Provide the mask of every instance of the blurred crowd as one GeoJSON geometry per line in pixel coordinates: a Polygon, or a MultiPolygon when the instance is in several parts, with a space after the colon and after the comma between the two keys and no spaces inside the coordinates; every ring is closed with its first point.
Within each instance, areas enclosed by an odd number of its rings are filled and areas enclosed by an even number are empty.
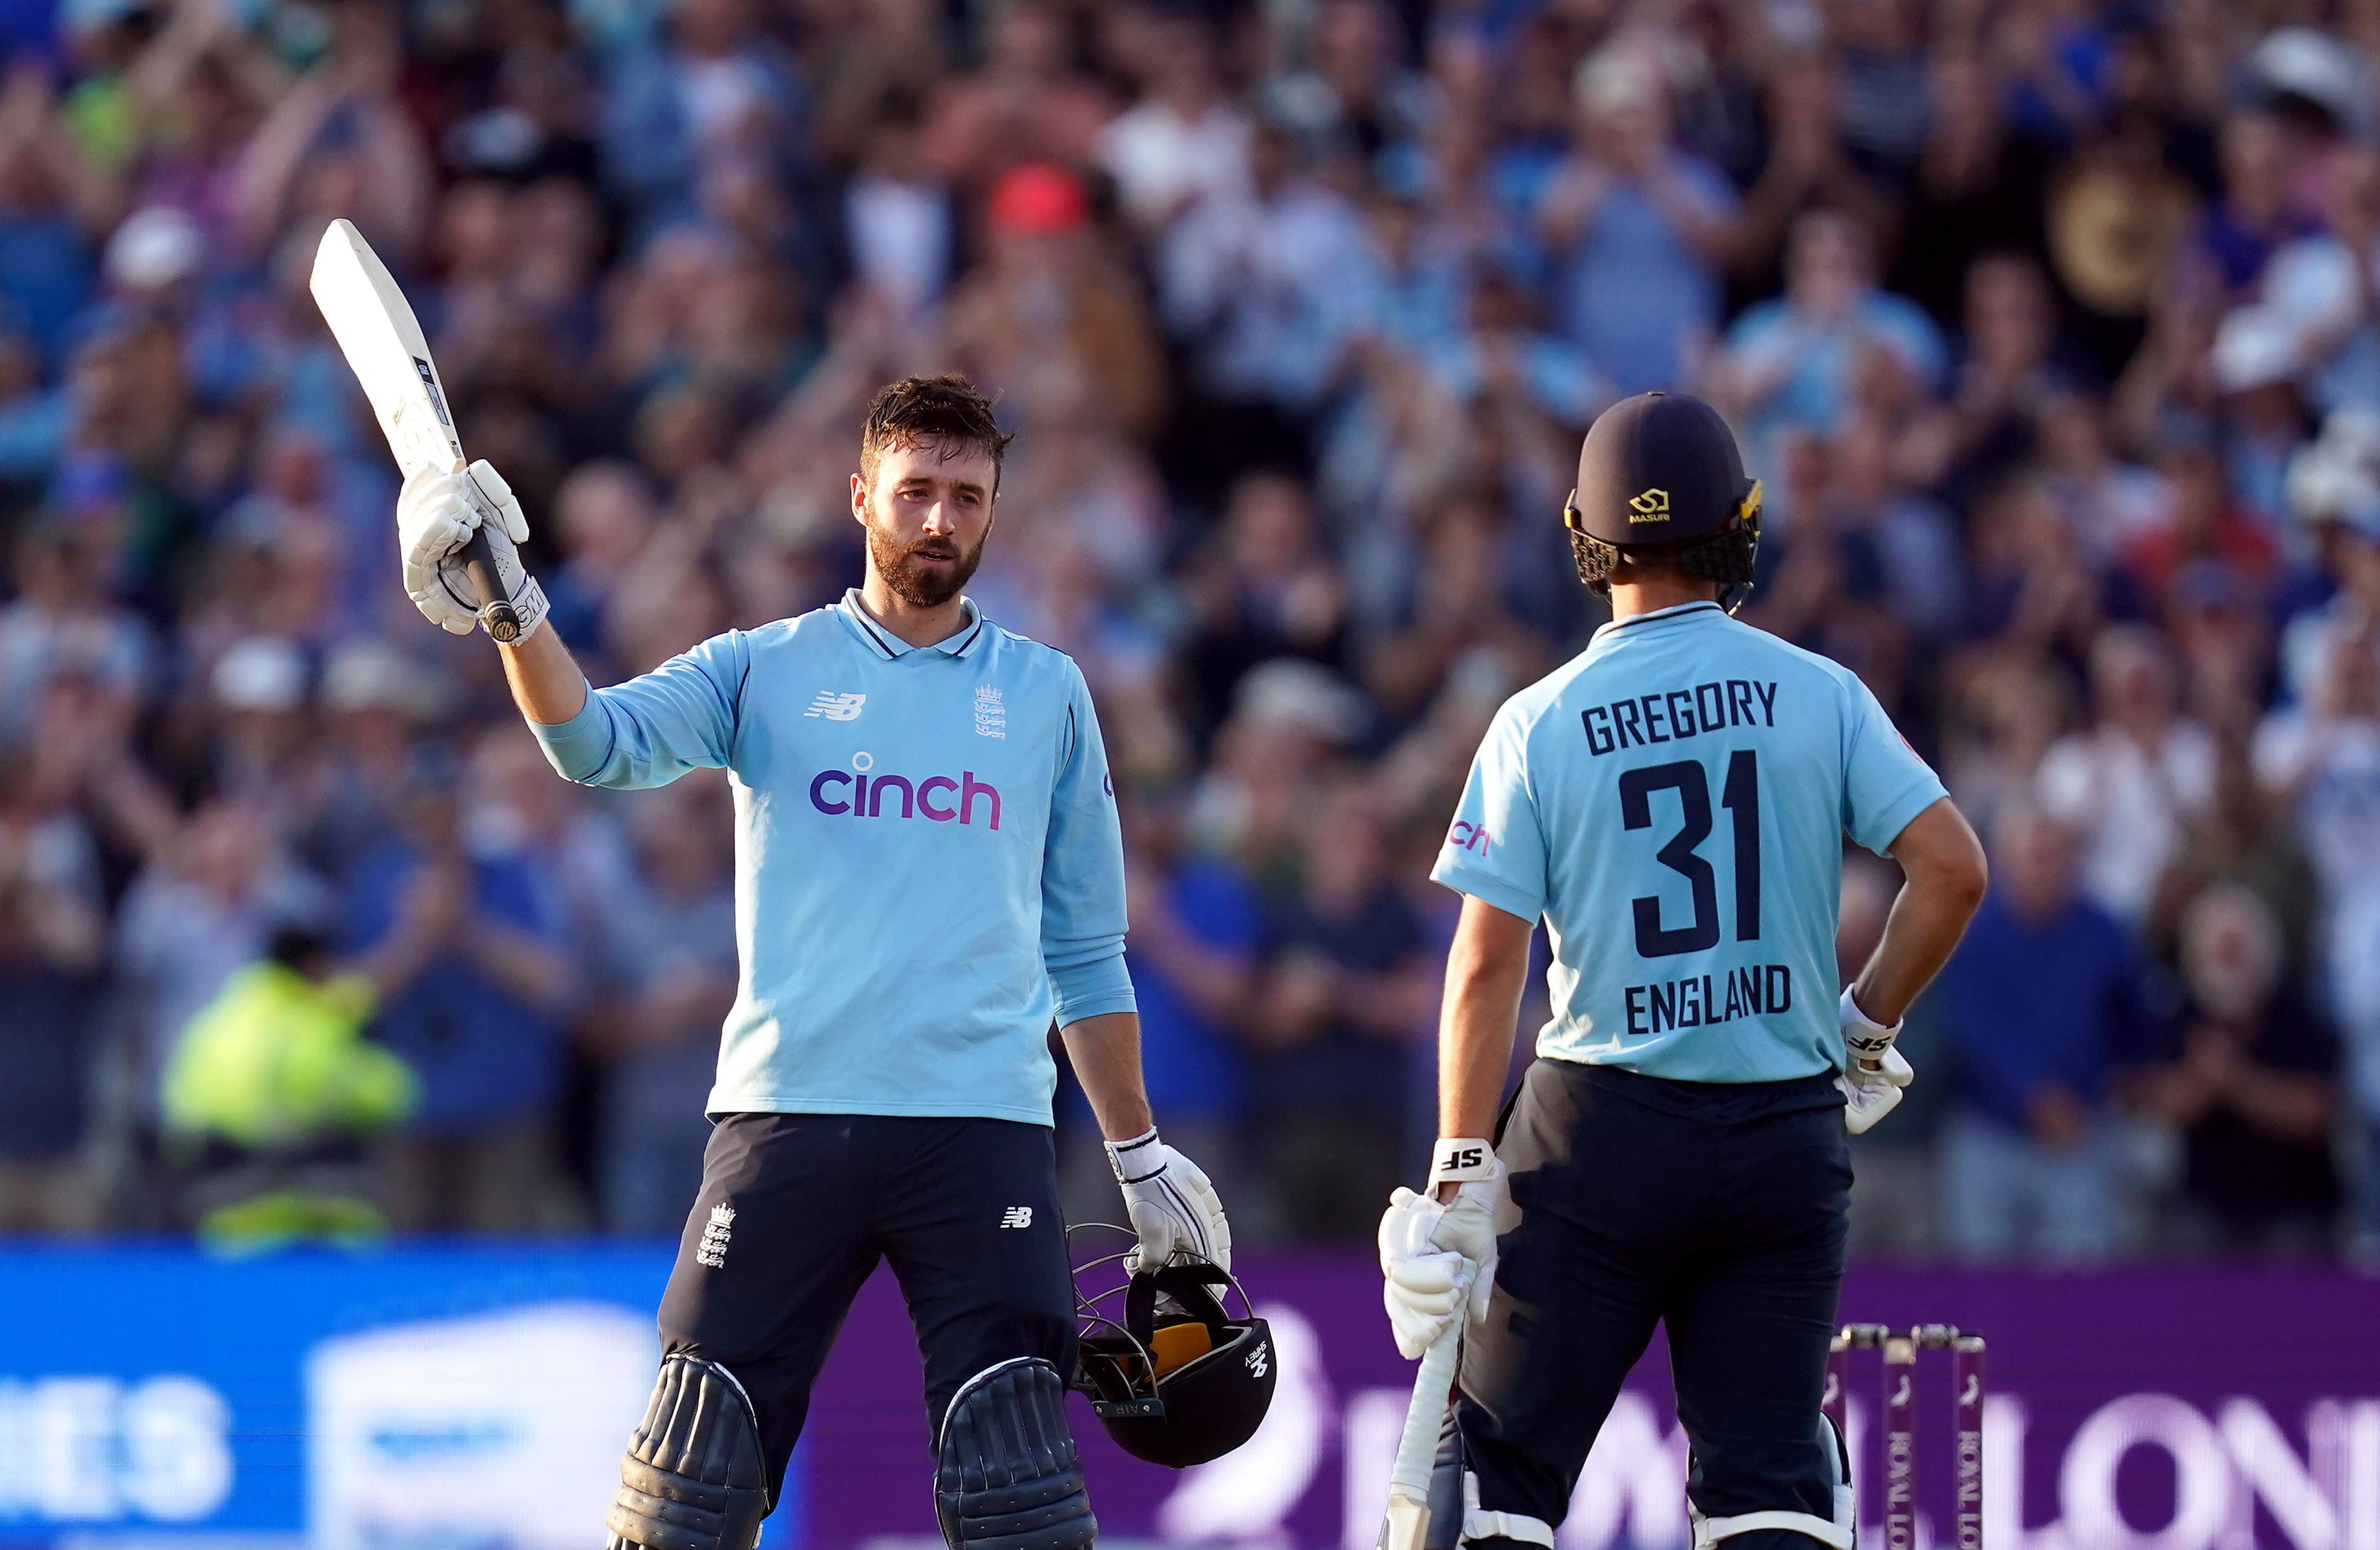
{"type": "MultiPolygon", "coordinates": [[[[1477,738],[1500,702],[1579,649],[1604,613],[1576,581],[1558,518],[1584,425],[1619,395],[1673,386],[1720,404],[1767,490],[1762,581],[1743,616],[1858,670],[1987,836],[1993,896],[1904,1043],[1922,1075],[1907,1106],[1859,1147],[1861,1251],[2072,1262],[2127,1252],[2368,1252],[2380,1223],[2380,3],[2341,0],[56,0],[0,14],[0,1230],[202,1230],[240,1240],[418,1231],[676,1233],[705,1139],[700,1107],[735,970],[725,779],[615,798],[555,779],[508,705],[492,649],[424,625],[396,582],[391,459],[305,288],[323,224],[350,216],[403,278],[434,346],[466,442],[521,493],[555,626],[601,683],[644,670],[702,638],[832,602],[862,563],[844,492],[868,395],[893,375],[955,368],[995,391],[1016,442],[977,599],[993,619],[1075,655],[1098,697],[1124,817],[1148,1080],[1168,1136],[1212,1171],[1244,1240],[1361,1239],[1429,1135],[1434,1005],[1455,900],[1423,881],[1477,738]]],[[[1087,1217],[1117,1206],[1078,1095],[1060,1094],[1070,1202],[1087,1217]]],[[[1875,939],[1897,873],[1859,853],[1843,885],[1845,963],[1875,939]]]]}

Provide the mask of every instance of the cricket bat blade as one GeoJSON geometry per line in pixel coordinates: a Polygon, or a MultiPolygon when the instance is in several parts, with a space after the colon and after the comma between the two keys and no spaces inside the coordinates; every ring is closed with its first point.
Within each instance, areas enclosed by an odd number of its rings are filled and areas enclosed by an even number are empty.
{"type": "MultiPolygon", "coordinates": [[[[461,472],[467,462],[424,333],[401,288],[353,223],[342,217],[332,221],[320,240],[309,288],[369,402],[404,479],[424,472],[461,472]]],[[[497,588],[495,561],[486,536],[486,524],[498,519],[467,479],[466,490],[482,520],[461,553],[492,638],[504,642],[518,637],[517,612],[497,588]]]]}

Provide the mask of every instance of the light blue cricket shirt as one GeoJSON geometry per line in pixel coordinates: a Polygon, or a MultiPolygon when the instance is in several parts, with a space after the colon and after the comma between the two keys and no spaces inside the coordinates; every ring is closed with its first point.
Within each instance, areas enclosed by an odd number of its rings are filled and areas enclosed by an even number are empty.
{"type": "Polygon", "coordinates": [[[1537,1039],[1538,1055],[1681,1080],[1735,1083],[1794,1079],[1842,1068],[1835,949],[1843,832],[1879,853],[1946,790],[1852,673],[1698,602],[1604,626],[1578,657],[1506,702],[1485,737],[1432,878],[1524,920],[1545,919],[1553,953],[1548,978],[1554,1015],[1537,1039]]]}
{"type": "Polygon", "coordinates": [[[1054,1070],[1045,1037],[1051,1023],[1135,1008],[1123,954],[1126,920],[1121,837],[1106,757],[1086,682],[1069,656],[991,625],[967,604],[968,628],[936,646],[911,649],[864,614],[855,591],[839,604],[750,631],[728,631],[625,684],[596,690],[571,722],[533,727],[556,770],[575,782],[620,788],[658,787],[696,767],[728,768],[735,799],[739,994],[726,1021],[709,1111],[990,1117],[1050,1125],[1054,1070]]]}

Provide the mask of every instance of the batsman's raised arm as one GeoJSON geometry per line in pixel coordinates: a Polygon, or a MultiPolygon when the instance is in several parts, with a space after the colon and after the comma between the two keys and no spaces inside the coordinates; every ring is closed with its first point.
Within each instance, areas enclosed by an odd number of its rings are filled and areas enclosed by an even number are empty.
{"type": "Polygon", "coordinates": [[[662,785],[693,769],[723,767],[732,756],[741,689],[749,670],[749,651],[743,632],[724,633],[628,682],[595,692],[555,630],[544,628],[546,609],[541,591],[518,565],[517,547],[529,531],[517,501],[500,474],[482,459],[462,474],[419,474],[407,482],[398,511],[400,546],[406,559],[410,592],[427,617],[459,634],[477,625],[479,616],[463,599],[472,595],[458,559],[459,546],[483,526],[482,505],[497,512],[503,531],[488,534],[522,623],[518,636],[498,647],[516,703],[559,774],[577,783],[630,788],[662,785]]]}

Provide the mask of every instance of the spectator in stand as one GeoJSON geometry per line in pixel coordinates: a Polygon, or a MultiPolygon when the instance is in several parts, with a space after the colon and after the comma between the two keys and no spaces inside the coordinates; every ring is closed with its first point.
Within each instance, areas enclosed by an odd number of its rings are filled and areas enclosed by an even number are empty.
{"type": "Polygon", "coordinates": [[[1995,831],[1992,889],[1936,988],[1953,1062],[1956,1100],[1939,1156],[1943,1244],[1964,1260],[2082,1262],[2103,1259],[2121,1248],[2118,1163],[2108,1108],[2111,1077],[2143,1052],[2145,1015],[2140,999],[2141,966],[2120,922],[2074,887],[2075,836],[2040,811],[2004,811],[1995,831]]]}
{"type": "Polygon", "coordinates": [[[1362,321],[1363,287],[1348,282],[1365,268],[1370,239],[1359,212],[1302,164],[1295,140],[1278,126],[1262,125],[1256,134],[1246,192],[1208,199],[1173,226],[1158,245],[1155,255],[1162,317],[1191,359],[1189,434],[1223,478],[1253,466],[1306,466],[1311,419],[1338,371],[1347,340],[1362,321]]]}
{"type": "Polygon", "coordinates": [[[1079,71],[1074,59],[1071,18],[1065,10],[1044,0],[1014,0],[989,13],[983,60],[978,69],[941,84],[929,104],[925,137],[928,163],[964,194],[978,194],[1008,168],[1031,162],[1079,167],[1088,162],[1099,131],[1117,108],[1101,84],[1079,71]]]}
{"type": "Polygon", "coordinates": [[[1058,165],[1036,163],[1014,166],[993,185],[984,208],[990,238],[987,262],[953,296],[943,347],[988,389],[1021,390],[1037,370],[1066,373],[1083,409],[1129,435],[1143,439],[1156,429],[1167,397],[1165,360],[1153,319],[1138,289],[1116,263],[1090,222],[1088,201],[1077,177],[1058,165]]]}
{"type": "Polygon", "coordinates": [[[1578,128],[1574,148],[1556,172],[1535,214],[1536,232],[1557,274],[1554,287],[1564,329],[1618,397],[1683,384],[1700,362],[1719,320],[1720,267],[1734,240],[1732,189],[1717,171],[1672,143],[1666,86],[1650,60],[1633,51],[1613,46],[1581,64],[1576,81],[1578,128]]]}
{"type": "MultiPolygon", "coordinates": [[[[2318,965],[2347,1038],[2350,1073],[2366,1138],[2380,1138],[2380,880],[2369,868],[2380,851],[2380,655],[2371,626],[2355,629],[2341,621],[2331,627],[2309,702],[2274,714],[2258,732],[2255,747],[2255,772],[2265,791],[2290,814],[2321,884],[2318,965]]],[[[2365,1236],[2380,1240],[2380,1214],[2366,1222],[2365,1236]]]]}
{"type": "MultiPolygon", "coordinates": [[[[1127,896],[1132,915],[1127,961],[1140,1009],[1142,1061],[1152,1104],[1164,1107],[1170,1134],[1184,1134],[1233,1171],[1216,1190],[1233,1189],[1234,1232],[1265,1237],[1268,1208],[1260,1190],[1240,1190],[1252,1172],[1245,1167],[1248,1075],[1243,1041],[1264,920],[1262,902],[1243,869],[1229,858],[1189,850],[1179,802],[1164,798],[1126,798],[1121,804],[1127,839],[1127,896]]],[[[1070,1092],[1066,1180],[1069,1220],[1099,1219],[1112,1214],[1113,1174],[1086,1104],[1070,1092]]]]}
{"type": "Polygon", "coordinates": [[[614,593],[650,538],[657,518],[651,486],[640,470],[631,463],[606,461],[581,465],[555,494],[553,507],[564,557],[546,587],[553,618],[566,643],[597,672],[607,669],[605,621],[614,593]]]}
{"type": "Polygon", "coordinates": [[[1403,46],[1398,12],[1382,0],[1324,0],[1311,10],[1308,67],[1270,83],[1267,103],[1279,121],[1293,128],[1317,154],[1351,153],[1376,166],[1415,140],[1429,114],[1427,83],[1402,63],[1403,46]]]}
{"type": "Polygon", "coordinates": [[[2050,359],[2055,340],[2056,309],[2046,278],[2034,260],[2015,253],[1987,252],[1965,271],[1962,311],[1965,353],[1944,407],[1923,419],[1925,429],[1916,445],[1900,449],[1899,465],[1928,483],[1937,483],[1963,504],[1999,483],[2031,458],[2045,412],[2060,378],[2050,359]]]}
{"type": "Polygon", "coordinates": [[[401,934],[428,944],[418,970],[387,985],[371,1032],[414,1069],[421,1082],[421,1105],[389,1153],[387,1184],[390,1219],[400,1232],[549,1230],[562,1218],[549,1118],[560,1086],[562,1047],[558,1014],[572,995],[572,967],[560,946],[561,923],[537,870],[517,853],[473,854],[466,843],[452,760],[427,750],[419,756],[401,830],[358,863],[345,884],[345,952],[363,957],[401,934]]]}
{"type": "Polygon", "coordinates": [[[1160,234],[1189,210],[1208,199],[1242,197],[1246,192],[1254,127],[1246,113],[1227,95],[1216,38],[1209,24],[1197,13],[1161,11],[1151,6],[1139,53],[1145,95],[1099,131],[1097,141],[1099,162],[1115,180],[1124,212],[1146,232],[1160,234]]]}
{"type": "Polygon", "coordinates": [[[1781,433],[1796,429],[1830,436],[1840,429],[1851,409],[1859,375],[1871,350],[1888,352],[1929,394],[1943,373],[1945,351],[1934,325],[1914,303],[1876,288],[1872,238],[1853,216],[1837,210],[1818,209],[1796,218],[1789,237],[1785,297],[1748,308],[1730,327],[1710,373],[1710,391],[1746,428],[1748,460],[1755,467],[1779,468],[1781,433]]]}
{"type": "Polygon", "coordinates": [[[113,955],[121,988],[127,994],[131,1031],[127,1057],[142,1117],[154,1119],[160,1080],[183,1030],[235,970],[261,956],[273,931],[282,923],[324,921],[334,906],[322,881],[294,863],[282,843],[275,816],[236,799],[217,798],[203,805],[172,832],[167,845],[136,878],[118,910],[113,955]]]}
{"type": "Polygon", "coordinates": [[[2223,199],[2203,214],[2192,244],[2211,262],[2226,291],[2232,296],[2251,295],[2271,254],[2296,231],[2288,206],[2293,156],[2289,132],[2274,115],[2257,109],[2235,112],[2223,126],[2220,146],[2223,199]]]}
{"type": "Polygon", "coordinates": [[[624,885],[601,897],[591,968],[598,982],[581,1025],[605,1064],[598,1175],[601,1222],[614,1233],[661,1238],[677,1233],[699,1183],[710,1127],[703,1115],[714,1076],[721,1029],[737,995],[734,883],[727,779],[708,771],[635,798],[628,822],[634,866],[624,885]]]}
{"type": "Polygon", "coordinates": [[[1234,487],[1217,538],[1191,574],[1195,628],[1179,653],[1203,727],[1218,724],[1242,677],[1257,665],[1276,656],[1295,655],[1332,667],[1343,664],[1348,647],[1349,589],[1328,550],[1305,488],[1292,477],[1263,473],[1245,476],[1234,487]]]}
{"type": "Polygon", "coordinates": [[[797,68],[761,31],[757,9],[746,0],[679,0],[669,8],[666,46],[638,46],[614,50],[602,92],[601,134],[604,165],[612,190],[631,211],[635,236],[650,237],[670,223],[694,217],[705,171],[718,165],[746,159],[780,173],[794,171],[799,146],[796,133],[804,107],[797,68]]]}
{"type": "Polygon", "coordinates": [[[31,524],[18,543],[15,599],[0,609],[0,729],[19,736],[52,677],[69,671],[91,677],[112,697],[130,704],[147,697],[154,671],[154,644],[146,622],[109,596],[107,549],[101,535],[61,520],[31,524]]]}
{"type": "Polygon", "coordinates": [[[2143,1108],[2180,1132],[2184,1162],[2180,1195],[2166,1228],[2169,1245],[2181,1250],[2301,1257],[2328,1253],[2342,1200],[2331,1156],[2339,1051],[2332,1028],[2285,978],[2285,948],[2277,923],[2262,899],[2240,885],[2217,884],[2198,896],[2181,920],[2180,973],[2188,999],[2166,1060],[2138,1074],[2138,1099],[2143,1108]]]}
{"type": "Polygon", "coordinates": [[[418,1085],[405,1062],[361,1035],[380,995],[391,982],[418,972],[424,954],[434,950],[429,921],[416,918],[358,965],[340,965],[323,937],[299,926],[276,929],[263,958],[237,971],[189,1025],[166,1072],[164,1092],[166,1155],[177,1176],[175,1216],[218,1251],[250,1252],[311,1241],[356,1247],[384,1236],[387,1227],[369,1165],[370,1138],[404,1118],[418,1098],[418,1085]]]}
{"type": "Polygon", "coordinates": [[[2144,626],[2111,626],[2093,645],[2090,661],[2093,726],[2060,740],[2043,757],[2035,790],[2045,812],[2069,829],[2081,847],[2078,874],[2082,894],[2131,929],[2143,922],[2155,885],[2180,846],[2188,826],[2206,812],[2214,800],[2216,747],[2206,730],[2178,716],[2174,662],[2165,640],[2144,626]]]}
{"type": "Polygon", "coordinates": [[[1364,1240],[1370,1236],[1379,1202],[1411,1166],[1414,1147],[1405,1132],[1410,1045],[1426,1038],[1436,995],[1435,976],[1419,920],[1390,877],[1388,836],[1373,795],[1343,775],[1307,802],[1297,884],[1269,910],[1250,1029],[1257,1153],[1269,1174],[1286,1230],[1300,1239],[1364,1240]]]}
{"type": "Polygon", "coordinates": [[[2003,98],[1986,60],[1974,44],[1955,40],[1939,48],[1928,69],[1930,121],[1901,226],[1913,239],[1902,241],[1892,275],[1892,287],[1911,297],[1946,328],[1974,313],[1973,277],[1979,265],[1993,254],[2006,254],[2039,263],[2046,250],[2043,212],[2050,162],[2040,142],[2009,129],[2003,98]]]}
{"type": "Polygon", "coordinates": [[[0,1084],[0,1232],[85,1232],[100,1225],[100,1202],[86,1141],[97,1059],[98,1005],[106,934],[98,849],[86,825],[41,785],[36,763],[21,749],[0,754],[0,1068],[8,1074],[0,1084]]]}

